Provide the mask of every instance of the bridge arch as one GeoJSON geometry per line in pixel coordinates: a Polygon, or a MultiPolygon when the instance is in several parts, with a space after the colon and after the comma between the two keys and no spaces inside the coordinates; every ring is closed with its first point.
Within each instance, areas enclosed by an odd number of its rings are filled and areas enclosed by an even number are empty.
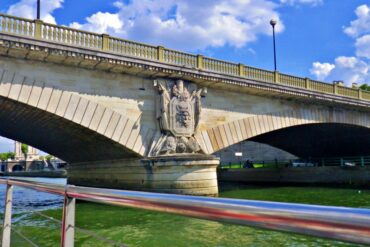
{"type": "Polygon", "coordinates": [[[85,97],[76,93],[50,87],[44,83],[12,71],[0,69],[0,135],[26,143],[58,157],[70,163],[79,162],[128,158],[145,156],[154,133],[152,129],[143,126],[123,115],[85,97]]]}
{"type": "Polygon", "coordinates": [[[355,111],[339,110],[327,108],[310,108],[304,109],[262,114],[254,116],[226,123],[197,133],[196,138],[200,144],[205,153],[212,154],[218,151],[229,147],[237,143],[247,140],[258,140],[258,137],[283,130],[301,126],[320,126],[325,125],[346,127],[358,127],[362,129],[370,130],[370,114],[365,112],[355,111]]]}
{"type": "Polygon", "coordinates": [[[17,164],[15,165],[11,168],[12,173],[13,172],[18,171],[24,171],[24,166],[20,165],[21,164],[17,164]]]}

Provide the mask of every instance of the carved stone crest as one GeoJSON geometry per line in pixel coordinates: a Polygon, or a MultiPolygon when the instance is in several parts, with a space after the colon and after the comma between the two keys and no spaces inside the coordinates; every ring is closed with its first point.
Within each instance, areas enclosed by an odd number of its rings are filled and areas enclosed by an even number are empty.
{"type": "Polygon", "coordinates": [[[171,81],[169,80],[155,80],[154,85],[158,90],[156,115],[162,135],[161,137],[151,152],[152,156],[185,153],[199,153],[201,150],[197,142],[193,136],[198,127],[201,110],[201,98],[206,96],[206,88],[198,89],[195,84],[187,83],[182,80],[171,81]]]}

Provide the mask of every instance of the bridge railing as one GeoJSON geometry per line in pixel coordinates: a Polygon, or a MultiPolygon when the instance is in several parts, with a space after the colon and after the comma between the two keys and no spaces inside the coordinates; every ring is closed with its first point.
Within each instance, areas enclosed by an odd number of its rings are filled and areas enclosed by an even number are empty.
{"type": "Polygon", "coordinates": [[[23,36],[53,42],[108,52],[138,58],[152,60],[169,64],[193,68],[206,71],[233,76],[269,83],[277,84],[310,90],[326,94],[334,94],[346,97],[368,101],[370,101],[370,92],[352,88],[339,86],[335,84],[330,84],[323,82],[280,73],[276,71],[272,71],[255,68],[241,64],[234,63],[187,53],[165,48],[161,46],[154,46],[110,36],[106,34],[100,34],[47,23],[38,20],[34,20],[16,17],[4,14],[0,14],[0,32],[19,36],[23,36]]]}
{"type": "Polygon", "coordinates": [[[14,185],[43,192],[64,196],[64,202],[61,233],[61,246],[73,247],[75,230],[75,209],[76,199],[98,203],[137,208],[176,214],[190,217],[234,224],[251,226],[297,233],[363,244],[370,244],[370,209],[363,209],[349,208],[273,202],[192,196],[119,190],[83,187],[68,185],[64,186],[53,184],[14,179],[0,179],[0,183],[7,185],[6,190],[2,238],[2,247],[9,247],[12,227],[12,193],[14,185]]]}
{"type": "Polygon", "coordinates": [[[255,160],[234,162],[221,162],[219,168],[224,169],[255,168],[273,168],[296,167],[310,167],[314,166],[317,167],[332,166],[359,167],[370,166],[370,156],[344,156],[342,157],[326,157],[324,158],[314,157],[304,160],[293,160],[295,159],[283,160],[274,159],[268,160],[255,160]],[[300,165],[295,165],[295,163],[300,163],[300,165]]]}

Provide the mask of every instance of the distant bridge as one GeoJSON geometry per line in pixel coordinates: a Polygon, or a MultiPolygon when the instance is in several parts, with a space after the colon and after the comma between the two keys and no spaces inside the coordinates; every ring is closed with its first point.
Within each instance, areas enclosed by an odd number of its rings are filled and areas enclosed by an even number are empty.
{"type": "Polygon", "coordinates": [[[218,161],[209,155],[246,140],[254,140],[270,144],[299,156],[369,155],[370,138],[370,93],[362,90],[250,67],[168,49],[134,42],[109,36],[53,25],[37,20],[31,20],[0,14],[0,135],[23,142],[50,153],[70,163],[69,181],[76,184],[142,189],[193,194],[217,194],[217,180],[215,171],[218,161]]]}

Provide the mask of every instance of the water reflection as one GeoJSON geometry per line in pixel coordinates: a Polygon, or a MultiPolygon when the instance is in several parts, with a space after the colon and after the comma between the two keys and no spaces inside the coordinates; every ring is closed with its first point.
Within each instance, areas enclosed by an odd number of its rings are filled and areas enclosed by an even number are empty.
{"type": "MultiPolygon", "coordinates": [[[[17,214],[37,210],[43,210],[61,207],[63,202],[63,197],[47,193],[37,191],[15,186],[13,194],[13,213],[17,214]]],[[[22,179],[47,183],[62,184],[66,184],[66,178],[22,178],[22,179]]],[[[2,213],[4,209],[5,193],[6,185],[0,185],[0,212],[2,213]]],[[[14,179],[18,179],[15,176],[14,179]]]]}

